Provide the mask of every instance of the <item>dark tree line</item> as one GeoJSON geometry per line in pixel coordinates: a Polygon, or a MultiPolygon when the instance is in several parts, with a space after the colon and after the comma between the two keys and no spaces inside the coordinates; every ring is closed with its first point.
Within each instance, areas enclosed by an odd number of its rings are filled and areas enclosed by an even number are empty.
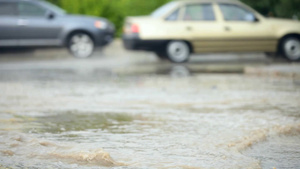
{"type": "Polygon", "coordinates": [[[272,15],[278,17],[291,18],[294,16],[300,17],[300,10],[299,12],[300,4],[300,0],[241,0],[245,3],[249,5],[258,11],[262,14],[266,16],[268,15],[272,15]]]}

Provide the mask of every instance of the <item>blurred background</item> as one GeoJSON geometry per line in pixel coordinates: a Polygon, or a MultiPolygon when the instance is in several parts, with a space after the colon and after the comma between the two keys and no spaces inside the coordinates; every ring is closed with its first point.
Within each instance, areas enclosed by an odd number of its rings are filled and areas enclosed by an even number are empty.
{"type": "MultiPolygon", "coordinates": [[[[47,0],[61,7],[70,13],[75,14],[84,14],[103,17],[107,18],[115,24],[117,29],[117,34],[119,37],[122,32],[122,28],[124,19],[127,15],[128,16],[148,15],[156,9],[166,3],[173,0],[153,0],[149,1],[133,0],[85,0],[84,3],[80,0],[47,0]]],[[[299,18],[300,16],[299,8],[300,4],[300,0],[262,0],[258,1],[248,0],[240,0],[249,5],[256,10],[265,16],[269,16],[287,18],[299,18]]]]}

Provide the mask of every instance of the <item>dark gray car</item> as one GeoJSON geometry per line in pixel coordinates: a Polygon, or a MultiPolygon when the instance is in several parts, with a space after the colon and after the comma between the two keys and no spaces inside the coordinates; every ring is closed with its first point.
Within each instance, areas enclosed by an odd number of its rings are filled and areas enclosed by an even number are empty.
{"type": "Polygon", "coordinates": [[[77,57],[84,58],[89,56],[93,53],[95,46],[104,46],[110,43],[113,39],[115,29],[113,24],[103,18],[92,17],[79,15],[70,15],[65,13],[65,11],[43,0],[0,0],[0,47],[28,47],[63,46],[67,47],[72,54],[77,57]]]}

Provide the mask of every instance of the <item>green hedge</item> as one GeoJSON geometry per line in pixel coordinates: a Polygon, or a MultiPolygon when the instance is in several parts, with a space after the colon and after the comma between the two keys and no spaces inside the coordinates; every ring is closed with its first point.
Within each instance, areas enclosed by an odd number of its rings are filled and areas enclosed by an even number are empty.
{"type": "MultiPolygon", "coordinates": [[[[172,0],[47,0],[65,9],[68,13],[79,14],[84,14],[88,15],[99,16],[107,18],[114,23],[117,29],[117,35],[121,34],[123,22],[125,17],[128,16],[146,15],[151,13],[155,9],[172,0]]],[[[300,7],[300,0],[261,0],[257,1],[251,0],[241,0],[253,7],[261,13],[267,15],[271,12],[274,16],[287,17],[291,18],[294,14],[300,16],[298,7],[300,7]]]]}

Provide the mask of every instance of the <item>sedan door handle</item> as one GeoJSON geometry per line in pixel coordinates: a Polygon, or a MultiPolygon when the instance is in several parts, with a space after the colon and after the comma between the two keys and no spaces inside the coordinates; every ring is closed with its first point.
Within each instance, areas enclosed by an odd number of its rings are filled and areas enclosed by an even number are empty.
{"type": "Polygon", "coordinates": [[[28,25],[28,21],[23,19],[19,19],[21,20],[18,20],[18,26],[27,26],[28,25]]]}
{"type": "Polygon", "coordinates": [[[188,26],[186,28],[187,31],[192,31],[192,27],[188,26]]]}
{"type": "Polygon", "coordinates": [[[228,26],[226,26],[224,27],[225,31],[231,31],[231,28],[228,26]]]}

